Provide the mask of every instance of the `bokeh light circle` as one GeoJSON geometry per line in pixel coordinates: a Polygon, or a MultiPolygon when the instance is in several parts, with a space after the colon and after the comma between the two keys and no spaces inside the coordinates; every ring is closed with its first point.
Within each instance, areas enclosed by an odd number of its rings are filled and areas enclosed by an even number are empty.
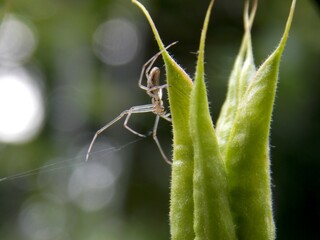
{"type": "Polygon", "coordinates": [[[42,125],[44,118],[44,109],[41,90],[37,82],[32,75],[21,68],[8,69],[10,70],[0,69],[0,141],[10,143],[18,143],[25,142],[33,138],[39,131],[42,125]]]}
{"type": "Polygon", "coordinates": [[[62,205],[58,205],[47,201],[28,201],[24,206],[19,216],[19,227],[25,239],[40,240],[52,239],[56,239],[56,237],[61,236],[62,231],[63,232],[66,225],[66,218],[67,220],[66,209],[62,205]]]}
{"type": "Polygon", "coordinates": [[[109,65],[115,65],[113,66],[123,65],[129,63],[136,56],[138,49],[139,43],[138,32],[136,28],[132,23],[125,19],[112,19],[101,24],[97,29],[94,35],[94,50],[97,56],[104,62],[109,65]]]}
{"type": "Polygon", "coordinates": [[[33,30],[26,22],[21,20],[17,17],[13,15],[7,15],[4,19],[0,26],[0,60],[1,64],[16,64],[26,60],[32,55],[37,45],[37,40],[33,30]]]}
{"type": "Polygon", "coordinates": [[[95,211],[101,209],[106,206],[112,201],[115,194],[115,187],[116,177],[108,167],[103,165],[99,163],[89,163],[84,166],[77,168],[73,173],[69,181],[68,189],[69,197],[73,201],[84,210],[89,211],[95,211]]]}

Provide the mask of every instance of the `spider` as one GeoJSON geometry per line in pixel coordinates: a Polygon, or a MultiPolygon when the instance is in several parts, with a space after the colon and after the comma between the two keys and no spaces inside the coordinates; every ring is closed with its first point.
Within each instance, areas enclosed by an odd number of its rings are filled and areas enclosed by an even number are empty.
{"type": "MultiPolygon", "coordinates": [[[[157,58],[160,56],[163,50],[156,54],[151,58],[143,65],[138,84],[139,88],[145,90],[147,94],[151,97],[151,104],[142,105],[134,106],[129,109],[124,111],[118,116],[110,122],[97,131],[94,136],[89,146],[86,156],[86,162],[89,158],[89,156],[94,143],[99,134],[100,134],[112,125],[121,119],[126,116],[124,123],[124,127],[133,133],[141,137],[148,137],[146,135],[139,133],[128,126],[128,122],[132,114],[141,113],[146,113],[150,112],[155,113],[156,117],[153,128],[152,135],[154,140],[157,145],[160,152],[163,158],[167,163],[171,165],[172,163],[167,157],[163,150],[157,137],[157,131],[158,125],[160,118],[162,118],[170,122],[171,122],[170,113],[167,113],[163,104],[162,97],[162,89],[169,87],[167,84],[161,85],[159,84],[160,76],[160,69],[157,67],[152,67],[157,58]],[[145,86],[142,84],[143,76],[145,74],[147,81],[147,85],[145,86]]],[[[167,49],[178,42],[174,42],[169,45],[164,49],[167,49]]]]}

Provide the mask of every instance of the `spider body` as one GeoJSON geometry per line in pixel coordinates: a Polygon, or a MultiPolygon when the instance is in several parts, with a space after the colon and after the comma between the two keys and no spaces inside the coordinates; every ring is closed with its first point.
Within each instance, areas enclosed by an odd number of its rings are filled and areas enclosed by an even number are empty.
{"type": "Polygon", "coordinates": [[[157,67],[153,67],[150,72],[148,76],[147,82],[147,86],[148,90],[147,89],[147,94],[151,97],[152,103],[154,106],[153,114],[154,113],[156,113],[154,114],[162,116],[166,115],[165,107],[164,107],[162,99],[162,88],[159,88],[160,80],[160,69],[157,67]]]}

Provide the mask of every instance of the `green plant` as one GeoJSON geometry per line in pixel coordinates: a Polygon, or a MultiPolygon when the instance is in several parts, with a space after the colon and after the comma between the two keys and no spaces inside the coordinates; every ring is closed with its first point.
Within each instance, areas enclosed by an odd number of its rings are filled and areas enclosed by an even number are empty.
{"type": "Polygon", "coordinates": [[[275,238],[275,230],[272,212],[272,206],[270,176],[269,143],[269,135],[271,118],[277,83],[280,59],[288,37],[296,1],[293,0],[283,37],[275,50],[257,70],[254,64],[250,32],[258,2],[254,1],[250,15],[248,1],[246,1],[244,15],[245,31],[241,47],[230,76],[227,96],[215,129],[210,116],[204,76],[204,57],[205,39],[213,2],[211,1],[206,15],[201,35],[196,72],[194,82],[170,56],[164,47],[157,30],[148,12],[140,2],[132,0],[145,14],[150,24],[160,49],[165,63],[167,81],[169,85],[168,92],[173,125],[174,143],[172,174],[170,219],[171,235],[172,239],[180,240],[197,239],[257,239],[262,240],[275,238]]]}

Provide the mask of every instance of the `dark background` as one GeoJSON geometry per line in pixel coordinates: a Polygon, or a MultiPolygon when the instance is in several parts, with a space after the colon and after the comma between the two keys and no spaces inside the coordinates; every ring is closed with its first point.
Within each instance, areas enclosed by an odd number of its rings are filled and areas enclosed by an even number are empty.
{"type": "MultiPolygon", "coordinates": [[[[33,138],[21,143],[0,143],[0,177],[12,176],[18,173],[50,164],[59,169],[49,171],[47,166],[41,173],[0,182],[0,238],[6,240],[83,239],[87,240],[110,239],[169,239],[168,210],[169,200],[170,168],[162,159],[152,138],[143,139],[117,151],[110,151],[110,147],[122,146],[139,138],[124,129],[120,123],[116,124],[98,139],[93,151],[102,151],[93,154],[88,164],[82,165],[88,145],[95,131],[129,107],[149,103],[150,99],[138,88],[137,83],[142,65],[158,51],[150,29],[141,11],[128,0],[12,0],[8,6],[10,17],[29,27],[34,39],[33,51],[13,64],[7,64],[6,59],[1,56],[0,68],[16,73],[21,68],[29,74],[41,91],[44,118],[33,138]]],[[[320,22],[318,1],[298,1],[290,35],[280,69],[280,76],[271,132],[271,148],[274,208],[278,239],[320,239],[320,153],[320,22]]],[[[243,32],[242,15],[243,1],[216,0],[211,19],[206,46],[206,73],[212,116],[215,123],[226,93],[228,77],[240,45],[243,32]]],[[[189,74],[193,77],[201,27],[209,1],[181,0],[144,0],[145,4],[153,18],[165,44],[180,42],[169,50],[189,74]]],[[[291,1],[261,0],[258,9],[252,32],[254,53],[257,67],[274,50],[281,37],[289,10],[291,1]]],[[[151,131],[154,118],[153,114],[142,114],[132,118],[131,126],[142,132],[151,131]]],[[[170,124],[162,121],[159,127],[159,138],[167,154],[170,154],[171,136],[170,124]]],[[[159,60],[156,65],[162,67],[163,63],[159,60]]],[[[2,10],[5,2],[0,2],[2,10]]]]}

